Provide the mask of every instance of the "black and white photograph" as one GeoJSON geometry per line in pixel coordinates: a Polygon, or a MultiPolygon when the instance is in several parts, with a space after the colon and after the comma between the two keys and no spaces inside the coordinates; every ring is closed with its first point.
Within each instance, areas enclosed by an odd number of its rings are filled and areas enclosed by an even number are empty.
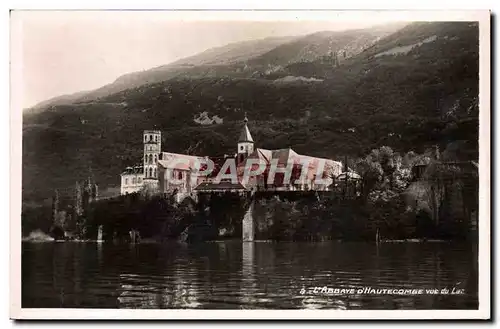
{"type": "Polygon", "coordinates": [[[490,186],[490,15],[488,11],[395,12],[323,11],[304,12],[256,11],[12,10],[10,17],[11,39],[11,162],[19,177],[11,181],[12,212],[11,217],[11,317],[19,319],[194,318],[405,318],[490,319],[490,186]]]}

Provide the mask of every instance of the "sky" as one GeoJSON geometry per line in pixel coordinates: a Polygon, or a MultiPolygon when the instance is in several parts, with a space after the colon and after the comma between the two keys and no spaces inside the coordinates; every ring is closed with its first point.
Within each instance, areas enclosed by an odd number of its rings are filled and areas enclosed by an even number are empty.
{"type": "Polygon", "coordinates": [[[17,63],[11,74],[20,82],[23,108],[28,108],[39,102],[57,96],[97,88],[112,82],[121,75],[166,64],[211,48],[234,42],[276,36],[302,35],[318,31],[363,28],[384,23],[403,20],[400,16],[390,18],[372,13],[368,16],[355,19],[349,18],[337,13],[299,17],[292,12],[280,17],[276,12],[255,12],[251,13],[215,12],[133,11],[15,11],[11,16],[11,63],[17,63]]]}

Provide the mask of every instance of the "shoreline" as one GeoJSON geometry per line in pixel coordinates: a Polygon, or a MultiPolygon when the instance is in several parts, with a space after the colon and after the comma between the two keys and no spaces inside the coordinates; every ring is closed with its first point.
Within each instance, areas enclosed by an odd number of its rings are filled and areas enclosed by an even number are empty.
{"type": "MultiPolygon", "coordinates": [[[[119,242],[99,240],[56,240],[54,239],[50,240],[46,239],[44,240],[24,239],[23,237],[22,242],[29,243],[89,243],[102,244],[106,243],[123,244],[128,244],[132,245],[137,244],[160,244],[176,242],[186,244],[211,243],[236,242],[243,243],[323,243],[327,242],[348,243],[354,242],[363,243],[367,243],[371,244],[376,242],[375,241],[339,240],[309,241],[292,241],[294,240],[287,241],[265,240],[244,241],[239,239],[224,239],[201,241],[192,243],[175,240],[154,241],[150,240],[133,243],[127,242],[119,242]]],[[[432,239],[403,239],[399,240],[382,240],[378,243],[441,243],[464,242],[467,240],[454,240],[432,239]]]]}

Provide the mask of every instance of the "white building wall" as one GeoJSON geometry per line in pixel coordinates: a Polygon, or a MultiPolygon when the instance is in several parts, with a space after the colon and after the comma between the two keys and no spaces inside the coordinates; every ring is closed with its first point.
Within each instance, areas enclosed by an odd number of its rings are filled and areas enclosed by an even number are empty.
{"type": "Polygon", "coordinates": [[[142,188],[144,184],[144,175],[142,174],[136,173],[138,174],[122,174],[121,179],[121,187],[120,191],[121,195],[122,195],[139,192],[142,188]]]}

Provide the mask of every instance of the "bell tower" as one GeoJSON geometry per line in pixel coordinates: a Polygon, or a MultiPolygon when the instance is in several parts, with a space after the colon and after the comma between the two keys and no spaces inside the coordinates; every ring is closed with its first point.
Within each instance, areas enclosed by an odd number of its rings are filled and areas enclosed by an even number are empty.
{"type": "Polygon", "coordinates": [[[161,149],[161,131],[155,130],[145,130],[143,134],[144,155],[143,157],[144,179],[147,180],[158,180],[157,163],[161,149]]]}
{"type": "Polygon", "coordinates": [[[247,125],[248,119],[245,112],[244,123],[238,140],[237,149],[237,164],[243,162],[254,150],[254,142],[247,125]]]}

